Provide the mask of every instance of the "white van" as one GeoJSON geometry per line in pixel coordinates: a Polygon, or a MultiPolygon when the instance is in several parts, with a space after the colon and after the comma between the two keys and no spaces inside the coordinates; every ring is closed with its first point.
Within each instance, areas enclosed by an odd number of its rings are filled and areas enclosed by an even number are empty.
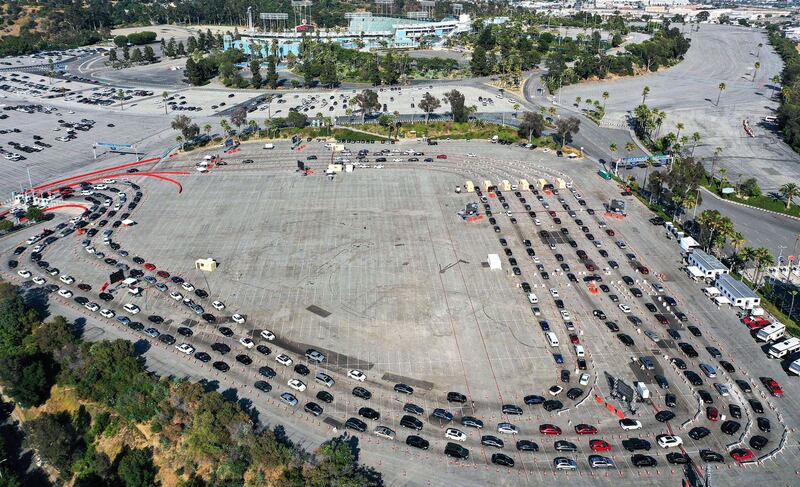
{"type": "Polygon", "coordinates": [[[575,350],[577,357],[581,358],[585,357],[585,350],[583,346],[581,345],[575,345],[575,350]]]}
{"type": "Polygon", "coordinates": [[[275,147],[273,143],[266,143],[263,148],[263,149],[270,150],[275,148],[273,147],[275,147]]]}
{"type": "Polygon", "coordinates": [[[535,293],[529,293],[528,295],[528,299],[531,305],[532,304],[538,304],[539,301],[538,298],[535,293]]]}
{"type": "Polygon", "coordinates": [[[547,332],[545,335],[551,347],[557,347],[559,346],[559,342],[557,336],[552,332],[547,332]]]}
{"type": "Polygon", "coordinates": [[[645,383],[638,381],[634,381],[634,387],[637,393],[641,399],[650,399],[650,392],[645,383]]]}

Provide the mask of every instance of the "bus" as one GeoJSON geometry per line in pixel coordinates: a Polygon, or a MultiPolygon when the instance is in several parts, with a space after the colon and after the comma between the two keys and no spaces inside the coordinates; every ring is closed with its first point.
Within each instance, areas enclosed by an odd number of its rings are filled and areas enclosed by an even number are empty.
{"type": "Polygon", "coordinates": [[[800,338],[792,337],[774,345],[769,349],[768,354],[771,358],[779,359],[787,355],[795,352],[800,351],[800,338]]]}

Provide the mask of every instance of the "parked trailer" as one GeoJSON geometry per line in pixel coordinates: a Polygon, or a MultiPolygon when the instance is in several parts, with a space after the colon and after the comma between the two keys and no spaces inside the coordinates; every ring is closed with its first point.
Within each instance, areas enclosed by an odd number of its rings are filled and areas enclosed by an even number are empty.
{"type": "Polygon", "coordinates": [[[565,189],[566,187],[566,182],[561,178],[554,178],[553,184],[556,189],[565,189]]]}
{"type": "Polygon", "coordinates": [[[475,188],[474,184],[471,180],[467,180],[465,183],[464,187],[466,192],[470,193],[474,192],[475,188]]]}
{"type": "Polygon", "coordinates": [[[537,184],[538,188],[540,191],[544,189],[548,184],[547,180],[543,178],[539,178],[537,181],[537,184]]]}
{"type": "Polygon", "coordinates": [[[509,180],[502,180],[500,184],[500,189],[503,191],[511,191],[511,182],[510,184],[509,180]]]}
{"type": "Polygon", "coordinates": [[[795,352],[800,351],[800,338],[792,337],[774,345],[769,349],[768,354],[771,358],[779,359],[795,352]]]}
{"type": "Polygon", "coordinates": [[[482,188],[484,192],[489,192],[491,187],[492,187],[492,184],[490,180],[484,180],[482,184],[482,188]]]}
{"type": "Polygon", "coordinates": [[[788,369],[789,373],[792,373],[796,375],[800,375],[800,359],[797,359],[791,363],[788,369]]]}
{"type": "Polygon", "coordinates": [[[759,330],[756,336],[757,339],[766,342],[772,342],[784,337],[786,328],[782,323],[777,322],[762,328],[759,330]]]}
{"type": "Polygon", "coordinates": [[[525,191],[530,190],[530,185],[526,179],[520,179],[518,183],[519,190],[521,191],[525,191]]]}

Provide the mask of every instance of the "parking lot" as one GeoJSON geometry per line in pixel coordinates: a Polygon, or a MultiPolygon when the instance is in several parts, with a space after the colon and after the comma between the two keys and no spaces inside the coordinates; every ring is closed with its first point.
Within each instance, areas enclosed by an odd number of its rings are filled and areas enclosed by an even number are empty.
{"type": "MultiPolygon", "coordinates": [[[[796,422],[794,414],[783,409],[779,418],[757,377],[767,368],[791,395],[797,390],[789,377],[775,373],[775,364],[752,366],[748,363],[756,347],[730,309],[716,310],[698,299],[675,265],[680,258],[635,205],[624,220],[606,216],[604,206],[613,190],[575,170],[583,163],[556,158],[555,154],[477,142],[431,146],[409,143],[380,155],[381,145],[362,146],[370,151],[355,171],[324,176],[331,154],[321,142],[310,141],[295,149],[281,142],[271,151],[249,143],[204,174],[194,170],[202,152],[137,169],[171,172],[179,186],[133,173],[92,191],[99,207],[108,197],[110,207],[84,224],[93,236],[67,235],[39,252],[47,267],[29,260],[33,244],[4,240],[3,255],[20,263],[13,270],[4,265],[1,272],[29,285],[55,285],[50,299],[72,307],[97,302],[98,312],[81,308],[103,324],[152,343],[153,353],[171,353],[180,364],[194,364],[194,378],[221,376],[211,362],[223,362],[230,369],[222,374],[265,410],[289,413],[317,433],[344,425],[346,420],[370,415],[365,406],[381,414],[364,435],[364,459],[399,476],[409,474],[409,463],[424,459],[429,466],[410,473],[416,479],[446,467],[450,478],[436,477],[445,485],[452,479],[478,484],[489,476],[492,454],[503,452],[516,462],[508,477],[508,485],[556,475],[577,481],[592,473],[592,482],[621,484],[649,475],[674,484],[683,470],[668,463],[667,454],[683,450],[701,471],[703,448],[722,454],[725,464],[712,464],[717,480],[746,472],[728,453],[728,445],[746,447],[756,433],[769,442],[754,457],[773,451],[796,422]],[[609,377],[645,384],[650,396],[633,413],[612,398],[609,377]],[[107,303],[97,293],[119,265],[139,270],[141,296],[113,285],[107,303]],[[537,190],[454,192],[467,180],[518,183],[524,177],[537,190]],[[636,469],[623,440],[646,439],[658,467],[636,469]],[[461,430],[469,459],[445,461],[446,428],[461,430]],[[609,457],[617,467],[594,474],[587,460],[591,454],[609,457]],[[655,444],[659,434],[677,434],[684,440],[681,449],[664,449],[655,444]],[[573,187],[539,191],[535,180],[559,176],[573,187]],[[626,431],[600,398],[643,427],[626,431]],[[402,444],[410,433],[428,439],[431,451],[423,452],[402,444]],[[184,342],[209,355],[207,362],[173,350],[184,342]],[[195,259],[210,257],[220,264],[214,273],[194,270],[195,259]],[[457,216],[467,203],[478,203],[480,218],[470,222],[457,216]],[[424,422],[419,434],[399,424],[408,413],[424,422]],[[577,472],[556,472],[557,456],[575,460],[577,472]],[[394,443],[370,433],[378,424],[397,434],[394,443]],[[322,365],[304,359],[309,347],[327,355],[322,365]],[[337,383],[330,388],[313,380],[317,371],[329,374],[337,383]],[[496,431],[498,422],[511,422],[520,432],[514,436],[496,431]],[[722,433],[721,424],[733,418],[740,424],[734,435],[722,433]],[[213,320],[180,303],[190,296],[213,320]],[[311,401],[325,410],[318,418],[302,410],[311,401]],[[463,425],[465,415],[484,422],[482,431],[463,425]],[[611,451],[592,451],[590,439],[610,443],[611,451]],[[697,373],[703,384],[693,387],[681,367],[697,373]],[[503,269],[489,269],[488,254],[499,254],[503,269]],[[350,391],[359,385],[372,393],[370,400],[357,397],[350,391]],[[299,402],[290,408],[278,398],[289,391],[299,402]],[[771,420],[770,432],[758,431],[757,416],[771,420]],[[410,397],[394,390],[399,382],[415,389],[410,397]],[[304,381],[304,392],[286,386],[291,378],[304,381]],[[295,171],[299,159],[314,171],[307,175],[295,171]],[[453,414],[452,422],[437,418],[436,407],[453,414]],[[269,393],[252,389],[258,380],[269,382],[269,393]],[[758,398],[765,412],[756,413],[747,400],[758,398]],[[503,448],[492,447],[487,434],[506,441],[503,448]],[[578,425],[591,425],[598,432],[579,435],[578,425]],[[523,439],[537,444],[538,452],[524,451],[523,439]],[[747,393],[733,381],[747,380],[754,392],[747,393]],[[675,415],[661,423],[654,415],[661,410],[675,415]],[[712,365],[715,378],[701,372],[700,363],[712,365]],[[268,348],[246,349],[243,337],[268,348]],[[281,353],[294,361],[289,367],[275,361],[281,353]],[[133,316],[122,308],[129,302],[141,310],[133,316]],[[100,307],[114,312],[117,317],[99,318],[100,307]],[[741,406],[741,418],[734,418],[729,403],[741,406]],[[113,228],[109,246],[102,241],[103,231],[113,228]],[[318,398],[322,390],[334,396],[330,404],[318,398]],[[114,225],[126,217],[136,221],[134,226],[114,225]],[[119,315],[142,324],[123,326],[119,315]],[[407,403],[418,405],[425,412],[414,415],[407,403]],[[548,342],[547,331],[554,333],[559,345],[548,342]],[[269,330],[275,338],[263,340],[261,330],[269,330]],[[711,403],[702,402],[699,390],[705,390],[711,403]],[[17,246],[26,247],[18,257],[11,253],[17,246]],[[549,424],[562,430],[551,438],[549,424]],[[74,295],[58,297],[59,287],[74,295]],[[67,285],[62,274],[76,279],[67,285]]],[[[797,452],[789,448],[768,462],[789,469],[797,452]]],[[[354,160],[361,146],[350,145],[352,156],[335,155],[354,160]]]]}

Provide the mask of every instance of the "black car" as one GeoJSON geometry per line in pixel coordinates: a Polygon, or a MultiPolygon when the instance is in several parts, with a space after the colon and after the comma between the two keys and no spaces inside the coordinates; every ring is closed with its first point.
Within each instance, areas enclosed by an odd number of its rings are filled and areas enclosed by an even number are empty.
{"type": "Polygon", "coordinates": [[[570,372],[567,370],[561,370],[560,374],[560,378],[561,382],[565,383],[569,383],[570,381],[570,372]]]}
{"type": "Polygon", "coordinates": [[[504,414],[513,415],[521,415],[523,414],[523,410],[519,406],[508,404],[504,404],[506,405],[502,405],[502,411],[504,414]]]}
{"type": "Polygon", "coordinates": [[[271,350],[268,346],[261,344],[257,346],[256,345],[256,350],[260,353],[264,355],[269,355],[271,354],[271,350]]]}
{"type": "Polygon", "coordinates": [[[332,403],[334,399],[334,396],[330,393],[326,391],[322,390],[324,391],[319,391],[316,396],[316,398],[326,403],[332,403]]]}
{"type": "Polygon", "coordinates": [[[561,452],[576,452],[578,448],[576,444],[569,441],[563,440],[558,440],[554,442],[554,447],[556,451],[561,452]]]}
{"type": "Polygon", "coordinates": [[[724,462],[724,458],[722,454],[706,449],[702,449],[698,452],[702,460],[708,463],[720,463],[724,462]]]}
{"type": "Polygon", "coordinates": [[[399,383],[394,385],[394,391],[404,394],[411,395],[414,391],[413,387],[410,386],[402,383],[399,383]]]}
{"type": "Polygon", "coordinates": [[[213,314],[209,313],[203,313],[202,315],[201,313],[201,318],[208,323],[214,323],[216,322],[216,318],[213,314]]]}
{"type": "Polygon", "coordinates": [[[211,349],[219,353],[224,355],[230,352],[230,347],[228,345],[221,343],[217,342],[217,343],[212,344],[211,349]]]}
{"type": "Polygon", "coordinates": [[[543,403],[543,406],[544,410],[550,412],[562,409],[564,407],[562,402],[557,400],[548,400],[543,403]]]}
{"type": "Polygon", "coordinates": [[[692,439],[697,440],[704,438],[710,434],[710,429],[703,427],[695,427],[690,430],[688,434],[692,439]]]}
{"type": "Polygon", "coordinates": [[[566,395],[569,399],[574,400],[578,399],[583,393],[584,391],[580,388],[575,387],[577,388],[572,388],[567,391],[566,395]]]}
{"type": "Polygon", "coordinates": [[[404,415],[401,419],[400,424],[401,426],[419,431],[424,427],[422,421],[415,417],[410,415],[404,415]]]}
{"type": "Polygon", "coordinates": [[[148,321],[153,322],[151,323],[159,324],[163,322],[164,320],[161,316],[157,315],[152,315],[148,316],[148,321]]]}
{"type": "Polygon", "coordinates": [[[749,446],[756,450],[760,450],[764,448],[770,441],[765,437],[760,435],[754,435],[749,441],[749,446]]]}
{"type": "Polygon", "coordinates": [[[687,454],[680,452],[671,452],[666,455],[667,460],[670,464],[683,465],[691,463],[691,458],[687,454]]]}
{"type": "Polygon", "coordinates": [[[221,361],[216,361],[213,363],[213,367],[217,370],[221,371],[222,372],[226,372],[230,369],[229,365],[225,362],[221,361]]]}
{"type": "Polygon", "coordinates": [[[671,360],[674,365],[680,370],[686,370],[687,366],[686,362],[682,359],[678,358],[672,358],[671,360]]]}
{"type": "Polygon", "coordinates": [[[740,406],[734,404],[730,404],[729,407],[729,411],[730,415],[734,418],[739,419],[742,417],[742,413],[741,408],[740,406]]]}
{"type": "Polygon", "coordinates": [[[254,387],[259,390],[263,392],[270,392],[272,388],[270,384],[265,381],[261,380],[254,382],[254,387]]]}
{"type": "Polygon", "coordinates": [[[196,352],[194,355],[195,358],[200,361],[204,363],[206,363],[210,361],[211,360],[211,356],[205,352],[196,352]]]}
{"type": "Polygon", "coordinates": [[[462,404],[467,402],[467,398],[464,394],[456,392],[448,392],[447,397],[447,401],[453,403],[458,403],[462,404]]]}
{"type": "Polygon", "coordinates": [[[193,331],[190,328],[186,327],[180,327],[177,329],[177,333],[182,336],[186,337],[190,337],[193,335],[193,331]]]}
{"type": "Polygon", "coordinates": [[[706,404],[713,404],[713,397],[706,391],[701,389],[697,391],[702,401],[706,404]]]}
{"type": "Polygon", "coordinates": [[[675,418],[676,414],[668,410],[662,410],[655,414],[655,419],[658,421],[663,423],[671,420],[675,418]]]}
{"type": "Polygon", "coordinates": [[[653,467],[657,466],[657,460],[649,455],[637,454],[631,457],[631,462],[634,466],[638,468],[649,467],[653,467]]]}
{"type": "Polygon", "coordinates": [[[731,420],[727,420],[722,423],[721,427],[721,431],[726,434],[731,435],[735,434],[740,429],[741,425],[738,421],[731,420]]]}
{"type": "Polygon", "coordinates": [[[681,342],[677,344],[681,350],[686,356],[690,358],[694,358],[698,357],[698,353],[697,352],[692,345],[689,344],[685,342],[681,342]]]}
{"type": "Polygon", "coordinates": [[[740,389],[745,393],[751,393],[752,391],[751,385],[747,381],[740,379],[736,379],[735,382],[740,389]]]}
{"type": "Polygon", "coordinates": [[[372,395],[370,391],[362,387],[358,386],[354,388],[353,387],[352,394],[353,396],[358,397],[362,399],[367,400],[371,399],[372,395]]]}
{"type": "Polygon", "coordinates": [[[495,436],[491,435],[483,435],[481,438],[481,444],[487,446],[498,448],[503,448],[504,444],[503,440],[495,436]]]}
{"type": "Polygon", "coordinates": [[[460,459],[467,459],[469,456],[469,450],[460,445],[456,444],[457,443],[447,442],[446,446],[444,451],[445,455],[455,458],[460,459]]]}
{"type": "Polygon", "coordinates": [[[13,252],[14,255],[19,255],[23,253],[27,248],[23,246],[20,246],[16,248],[15,249],[13,252]]]}
{"type": "Polygon", "coordinates": [[[508,467],[514,467],[515,463],[513,459],[506,455],[501,453],[494,453],[491,458],[492,463],[498,465],[508,467]]]}
{"type": "Polygon", "coordinates": [[[611,321],[607,321],[605,324],[610,331],[615,333],[619,332],[619,327],[615,322],[611,321]]]}
{"type": "Polygon", "coordinates": [[[630,438],[622,441],[622,445],[624,449],[631,452],[641,450],[649,451],[651,448],[651,443],[646,440],[638,438],[630,438]]]}
{"type": "Polygon", "coordinates": [[[537,452],[540,450],[538,444],[530,440],[520,440],[516,442],[516,447],[518,451],[537,452]]]}
{"type": "Polygon", "coordinates": [[[380,413],[369,407],[363,407],[359,409],[358,414],[361,416],[371,420],[378,420],[380,417],[380,413]]]}
{"type": "Polygon", "coordinates": [[[132,260],[135,263],[140,265],[145,263],[145,260],[140,257],[136,256],[138,257],[133,257],[132,260]]]}
{"type": "Polygon", "coordinates": [[[452,413],[442,408],[435,408],[432,413],[432,416],[439,419],[447,422],[452,421],[453,417],[452,413]]]}
{"type": "Polygon", "coordinates": [[[695,386],[698,386],[703,384],[702,378],[696,373],[692,371],[688,370],[684,371],[685,376],[690,383],[695,386]]]}
{"type": "Polygon", "coordinates": [[[620,333],[615,336],[626,346],[630,346],[629,347],[634,345],[634,340],[628,335],[624,333],[620,333]]]}
{"type": "Polygon", "coordinates": [[[359,432],[365,432],[367,428],[367,424],[357,418],[351,417],[345,423],[345,428],[352,429],[359,432]]]}
{"type": "Polygon", "coordinates": [[[749,399],[748,402],[755,413],[760,414],[762,414],[764,411],[762,403],[759,401],[755,399],[749,399]]]}
{"type": "Polygon", "coordinates": [[[306,365],[302,364],[298,364],[294,366],[294,371],[302,376],[307,376],[310,372],[310,370],[306,365]]]}
{"type": "Polygon", "coordinates": [[[764,417],[758,417],[757,420],[757,425],[760,431],[765,432],[770,432],[771,430],[771,425],[769,419],[764,417]]]}
{"type": "Polygon", "coordinates": [[[18,267],[18,261],[12,259],[8,261],[8,266],[10,269],[14,269],[18,267]]]}
{"type": "Polygon", "coordinates": [[[244,365],[248,365],[252,364],[252,358],[249,356],[245,354],[240,354],[236,356],[236,360],[244,365]]]}
{"type": "Polygon", "coordinates": [[[736,369],[735,368],[731,363],[727,361],[721,360],[719,362],[722,367],[726,372],[731,373],[735,373],[736,369]]]}
{"type": "Polygon", "coordinates": [[[233,330],[229,329],[231,328],[226,327],[222,326],[224,327],[219,327],[218,330],[223,336],[228,337],[232,337],[234,334],[233,330]]]}
{"type": "Polygon", "coordinates": [[[695,327],[697,326],[689,325],[691,326],[687,326],[687,328],[690,332],[690,333],[696,337],[698,337],[702,336],[702,333],[699,328],[695,327]]]}
{"type": "Polygon", "coordinates": [[[276,374],[275,370],[268,366],[263,366],[259,368],[259,374],[260,374],[265,377],[269,378],[273,378],[277,375],[276,374]]]}
{"type": "Polygon", "coordinates": [[[208,297],[208,293],[205,290],[201,289],[197,288],[199,289],[195,289],[194,294],[199,297],[202,298],[206,298],[208,297]]]}
{"type": "Polygon", "coordinates": [[[527,405],[535,405],[542,404],[545,402],[545,398],[541,396],[537,395],[529,395],[524,397],[524,403],[527,405]]]}
{"type": "Polygon", "coordinates": [[[415,404],[411,403],[406,403],[403,407],[403,411],[413,414],[418,415],[423,415],[424,413],[424,409],[415,404]]]}
{"type": "Polygon", "coordinates": [[[665,394],[665,403],[668,407],[673,408],[675,408],[677,403],[676,396],[675,394],[665,394]]]}
{"type": "Polygon", "coordinates": [[[176,341],[176,339],[171,335],[167,334],[163,334],[158,337],[160,341],[168,345],[173,345],[176,341]]]}
{"type": "Polygon", "coordinates": [[[429,442],[423,438],[419,436],[415,435],[409,435],[406,439],[405,443],[409,446],[423,450],[428,450],[429,446],[429,442]]]}

